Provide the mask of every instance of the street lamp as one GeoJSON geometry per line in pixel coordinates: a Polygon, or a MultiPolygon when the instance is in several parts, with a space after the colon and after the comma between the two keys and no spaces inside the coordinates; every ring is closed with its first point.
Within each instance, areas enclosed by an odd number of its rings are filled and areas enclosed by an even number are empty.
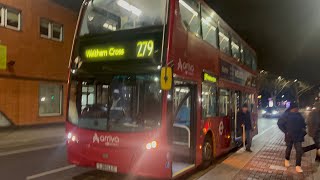
{"type": "Polygon", "coordinates": [[[282,98],[284,98],[284,95],[282,95],[282,98]]]}
{"type": "Polygon", "coordinates": [[[295,79],[294,82],[297,82],[299,80],[295,79]]]}

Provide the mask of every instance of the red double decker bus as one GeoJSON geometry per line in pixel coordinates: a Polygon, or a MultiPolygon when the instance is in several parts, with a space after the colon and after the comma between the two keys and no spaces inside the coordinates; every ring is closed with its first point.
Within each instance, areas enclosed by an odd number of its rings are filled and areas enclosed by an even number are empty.
{"type": "Polygon", "coordinates": [[[157,178],[175,178],[201,165],[209,165],[214,158],[228,152],[241,143],[241,127],[236,115],[243,102],[249,104],[256,130],[257,132],[257,94],[255,86],[256,64],[255,52],[203,1],[186,0],[85,0],[81,9],[70,64],[68,117],[66,128],[68,138],[67,147],[68,159],[70,163],[80,166],[94,167],[105,171],[157,178]]]}

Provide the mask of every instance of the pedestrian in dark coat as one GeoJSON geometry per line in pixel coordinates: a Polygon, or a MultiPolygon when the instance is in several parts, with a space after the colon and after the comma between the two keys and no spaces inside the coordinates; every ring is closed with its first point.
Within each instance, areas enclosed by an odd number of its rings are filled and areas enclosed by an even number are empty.
{"type": "Polygon", "coordinates": [[[248,110],[248,106],[249,105],[245,104],[241,107],[243,108],[238,112],[237,116],[238,116],[237,118],[240,122],[242,126],[245,126],[246,145],[246,151],[251,152],[252,152],[251,148],[252,142],[252,132],[253,128],[251,116],[250,112],[248,110]]]}
{"type": "Polygon", "coordinates": [[[309,136],[312,137],[315,143],[315,144],[311,146],[317,149],[316,157],[315,161],[320,162],[320,102],[319,102],[315,104],[315,110],[314,110],[309,114],[307,122],[308,132],[309,136]]]}
{"type": "Polygon", "coordinates": [[[282,116],[278,121],[278,126],[281,131],[285,134],[285,140],[287,148],[286,147],[285,160],[285,166],[288,167],[290,166],[289,159],[290,161],[290,156],[292,148],[294,145],[296,152],[296,171],[300,173],[304,172],[301,168],[301,161],[303,152],[302,147],[302,142],[304,141],[304,137],[306,134],[306,126],[305,121],[303,117],[299,112],[298,105],[294,103],[292,103],[289,108],[282,116]]]}

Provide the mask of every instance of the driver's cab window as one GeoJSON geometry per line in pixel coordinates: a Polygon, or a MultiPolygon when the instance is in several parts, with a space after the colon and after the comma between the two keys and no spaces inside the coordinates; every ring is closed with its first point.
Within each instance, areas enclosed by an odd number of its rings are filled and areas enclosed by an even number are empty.
{"type": "Polygon", "coordinates": [[[174,103],[174,108],[175,116],[174,123],[177,124],[184,125],[190,127],[190,123],[191,107],[191,93],[189,88],[187,87],[177,87],[175,88],[174,103]]]}

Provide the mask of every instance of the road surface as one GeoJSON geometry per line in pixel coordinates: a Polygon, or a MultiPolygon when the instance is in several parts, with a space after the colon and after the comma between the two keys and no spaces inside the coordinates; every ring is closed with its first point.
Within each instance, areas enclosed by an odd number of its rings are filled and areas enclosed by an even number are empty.
{"type": "MultiPolygon", "coordinates": [[[[124,176],[111,174],[97,171],[92,169],[76,167],[67,163],[66,156],[66,147],[61,139],[51,139],[44,142],[36,142],[32,144],[26,142],[25,145],[5,147],[0,147],[0,169],[1,179],[8,180],[84,180],[88,180],[99,179],[103,180],[114,179],[135,179],[135,178],[124,176]]],[[[262,133],[276,123],[276,119],[267,119],[261,118],[259,121],[259,132],[262,133]]],[[[215,164],[213,166],[203,171],[198,171],[188,177],[188,179],[196,179],[200,177],[209,170],[215,167],[215,164]]],[[[227,156],[222,158],[226,158],[227,156]]]]}

